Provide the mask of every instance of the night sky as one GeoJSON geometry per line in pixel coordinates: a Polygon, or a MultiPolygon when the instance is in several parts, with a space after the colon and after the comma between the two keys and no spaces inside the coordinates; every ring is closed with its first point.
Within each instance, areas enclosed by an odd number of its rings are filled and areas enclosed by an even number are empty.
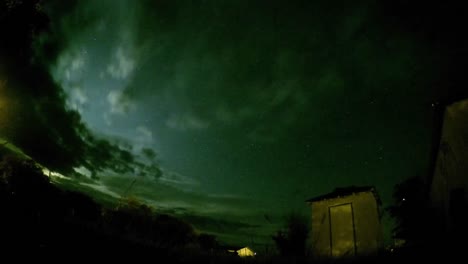
{"type": "MultiPolygon", "coordinates": [[[[434,111],[443,101],[460,92],[465,51],[460,30],[460,8],[452,5],[452,1],[424,6],[398,1],[140,1],[89,0],[85,1],[43,1],[40,11],[47,27],[29,39],[11,40],[30,44],[30,53],[18,60],[25,53],[11,43],[2,44],[0,79],[2,135],[23,148],[26,153],[64,174],[72,169],[95,179],[91,186],[116,196],[134,195],[158,209],[172,212],[218,234],[221,240],[242,244],[271,242],[271,236],[283,222],[285,214],[295,212],[311,217],[305,199],[331,192],[334,188],[355,185],[374,185],[382,198],[384,207],[390,204],[393,185],[409,177],[428,174],[433,144],[434,111]],[[51,149],[61,154],[56,157],[44,154],[51,149]],[[26,61],[33,61],[36,68],[25,68],[26,61]],[[41,125],[31,130],[32,123],[41,125]],[[137,179],[126,193],[127,187],[137,179]]],[[[14,1],[7,1],[6,8],[14,11],[14,1]]],[[[390,221],[385,217],[387,238],[390,221]]]]}

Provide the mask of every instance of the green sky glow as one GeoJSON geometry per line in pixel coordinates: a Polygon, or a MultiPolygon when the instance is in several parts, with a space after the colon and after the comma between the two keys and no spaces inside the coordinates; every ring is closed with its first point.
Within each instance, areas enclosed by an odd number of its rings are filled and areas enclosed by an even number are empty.
{"type": "MultiPolygon", "coordinates": [[[[50,18],[51,31],[36,42],[38,54],[42,53],[50,42],[57,44],[57,56],[52,60],[40,56],[56,83],[65,91],[67,107],[78,112],[91,131],[135,153],[140,153],[145,148],[153,149],[164,174],[156,179],[142,178],[132,187],[131,193],[160,209],[169,210],[186,218],[216,226],[216,232],[231,240],[271,242],[270,236],[282,222],[285,214],[294,211],[310,216],[305,200],[348,185],[375,185],[386,207],[390,204],[393,185],[410,176],[427,174],[432,141],[433,105],[440,95],[438,82],[446,77],[449,51],[436,40],[428,41],[425,28],[411,27],[417,24],[397,7],[377,1],[344,1],[340,4],[327,1],[95,1],[88,0],[71,5],[56,1],[46,4],[45,9],[50,18]]],[[[97,183],[120,195],[135,175],[127,174],[118,176],[102,173],[97,183]]]]}

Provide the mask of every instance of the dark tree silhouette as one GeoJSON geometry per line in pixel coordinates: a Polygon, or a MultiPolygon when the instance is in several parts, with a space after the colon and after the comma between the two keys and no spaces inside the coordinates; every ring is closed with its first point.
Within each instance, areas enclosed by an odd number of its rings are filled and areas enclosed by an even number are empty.
{"type": "Polygon", "coordinates": [[[218,241],[217,240],[216,236],[210,234],[202,233],[198,235],[197,240],[201,250],[206,251],[212,251],[218,249],[219,247],[220,246],[218,241]]]}
{"type": "Polygon", "coordinates": [[[116,208],[112,209],[104,210],[103,215],[103,228],[108,232],[118,237],[131,240],[140,243],[152,245],[158,248],[171,249],[183,248],[195,240],[195,233],[193,227],[188,223],[170,215],[156,213],[153,208],[141,202],[133,196],[122,200],[116,208]]]}
{"type": "Polygon", "coordinates": [[[294,213],[292,213],[287,216],[286,221],[286,225],[284,230],[280,230],[272,237],[279,252],[283,256],[295,256],[300,257],[305,255],[305,248],[307,239],[309,232],[309,228],[305,219],[299,215],[294,213]]]}
{"type": "Polygon", "coordinates": [[[441,234],[441,227],[439,218],[431,206],[429,198],[428,187],[420,177],[411,177],[400,183],[395,186],[393,194],[394,204],[386,208],[391,217],[395,219],[396,225],[393,230],[393,238],[404,240],[407,246],[424,246],[436,243],[441,234]]]}
{"type": "Polygon", "coordinates": [[[2,217],[0,217],[0,233],[2,233],[0,240],[1,244],[6,243],[10,248],[22,244],[23,247],[28,247],[40,244],[43,239],[43,231],[50,218],[50,205],[52,201],[51,194],[57,191],[49,182],[48,178],[44,175],[38,166],[31,160],[26,160],[15,155],[5,155],[0,162],[0,210],[2,217]],[[28,237],[28,241],[22,241],[23,237],[28,237]]]}

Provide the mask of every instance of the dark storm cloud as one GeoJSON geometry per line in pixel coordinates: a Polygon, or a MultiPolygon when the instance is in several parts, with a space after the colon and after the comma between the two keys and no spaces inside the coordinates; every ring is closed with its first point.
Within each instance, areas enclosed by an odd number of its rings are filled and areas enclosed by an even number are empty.
{"type": "MultiPolygon", "coordinates": [[[[102,35],[98,42],[119,61],[108,65],[105,73],[117,80],[125,80],[124,89],[111,90],[107,95],[110,105],[110,114],[125,114],[137,107],[145,112],[161,110],[159,114],[148,118],[150,122],[161,122],[169,129],[185,132],[206,130],[210,128],[219,129],[227,134],[240,126],[249,140],[270,143],[288,136],[289,129],[309,130],[318,124],[340,121],[338,129],[333,128],[332,135],[344,129],[352,119],[344,116],[343,111],[366,121],[378,110],[381,116],[392,118],[398,114],[391,106],[392,101],[400,101],[401,112],[413,112],[412,95],[429,90],[421,100],[427,105],[436,100],[431,92],[447,90],[430,84],[434,78],[443,78],[439,68],[450,63],[439,50],[435,50],[434,42],[426,42],[424,37],[437,29],[413,37],[405,26],[422,20],[424,30],[434,23],[426,18],[432,15],[412,5],[368,0],[349,3],[341,1],[332,4],[324,1],[292,1],[286,5],[281,1],[213,1],[191,2],[157,1],[81,1],[75,9],[57,1],[50,14],[59,21],[57,29],[70,48],[83,44],[84,35],[102,35]]],[[[330,135],[328,125],[321,125],[323,134],[330,135]]],[[[437,7],[428,7],[433,13],[437,7]]]]}
{"type": "MultiPolygon", "coordinates": [[[[146,55],[137,62],[139,69],[127,85],[125,92],[143,107],[156,105],[163,109],[172,108],[164,117],[167,128],[182,131],[202,131],[209,128],[220,129],[227,133],[234,127],[243,129],[250,140],[264,142],[271,142],[286,137],[290,128],[310,129],[310,125],[338,119],[348,122],[341,117],[343,109],[365,120],[376,110],[372,104],[383,100],[400,101],[403,111],[413,111],[411,95],[399,99],[411,90],[411,94],[417,94],[428,89],[431,75],[438,75],[438,64],[444,62],[443,55],[437,55],[432,44],[408,35],[403,27],[395,29],[399,22],[388,21],[381,17],[386,9],[375,1],[344,2],[328,4],[323,1],[293,1],[287,5],[280,1],[205,1],[201,4],[188,2],[181,5],[172,1],[159,1],[140,8],[133,37],[139,51],[144,50],[146,55]]],[[[396,115],[390,107],[379,106],[380,115],[396,115]]],[[[435,99],[428,92],[422,100],[428,105],[435,99]]],[[[321,126],[326,130],[329,126],[321,126]]]]}
{"type": "MultiPolygon", "coordinates": [[[[301,163],[312,163],[334,175],[341,174],[333,169],[337,159],[354,165],[368,162],[382,146],[389,150],[396,140],[426,140],[415,132],[427,125],[423,116],[440,94],[459,86],[446,87],[445,82],[450,80],[447,69],[457,69],[447,55],[451,52],[447,44],[441,47],[443,26],[431,27],[434,23],[427,18],[437,14],[438,6],[426,6],[427,10],[398,2],[369,0],[353,2],[299,1],[215,1],[186,2],[170,1],[82,1],[70,12],[50,13],[60,21],[58,31],[78,56],[86,46],[99,46],[93,56],[104,58],[99,61],[102,68],[92,68],[93,72],[103,71],[102,77],[111,79],[111,85],[119,88],[101,88],[109,104],[106,110],[110,120],[125,126],[144,116],[150,131],[158,129],[162,135],[167,128],[166,134],[211,136],[210,132],[231,140],[232,155],[245,156],[247,152],[239,147],[253,143],[279,145],[274,151],[255,158],[255,165],[250,170],[250,174],[267,174],[271,171],[256,171],[260,167],[280,158],[284,163],[283,173],[293,170],[304,170],[296,160],[302,159],[301,163]],[[361,154],[356,155],[345,146],[365,145],[361,154]],[[296,149],[309,147],[306,161],[296,149]],[[127,114],[128,120],[118,119],[127,114]],[[432,39],[426,39],[430,35],[439,36],[432,39]]],[[[73,65],[73,56],[62,55],[66,65],[73,65]]],[[[76,101],[86,101],[77,91],[76,101]]],[[[187,163],[197,160],[187,153],[187,163]]],[[[66,77],[67,68],[58,74],[66,77]]],[[[241,161],[247,168],[250,161],[241,161]]],[[[87,87],[88,92],[99,89],[87,87]]],[[[190,147],[180,146],[182,152],[190,147]]],[[[451,22],[439,21],[448,26],[451,22]]]]}
{"type": "MultiPolygon", "coordinates": [[[[0,4],[0,31],[7,37],[3,38],[0,44],[0,59],[2,63],[0,67],[1,135],[20,147],[24,152],[51,169],[57,170],[65,174],[73,172],[74,167],[83,166],[93,173],[108,169],[121,173],[125,173],[138,171],[142,173],[155,175],[159,177],[157,165],[153,163],[149,165],[139,163],[131,152],[93,134],[82,121],[79,113],[69,109],[66,105],[66,96],[63,90],[53,79],[47,68],[49,64],[55,61],[59,52],[69,44],[57,31],[41,36],[51,29],[49,17],[45,14],[39,1],[7,1],[0,4]]],[[[66,8],[74,9],[72,2],[67,2],[66,8]]]]}

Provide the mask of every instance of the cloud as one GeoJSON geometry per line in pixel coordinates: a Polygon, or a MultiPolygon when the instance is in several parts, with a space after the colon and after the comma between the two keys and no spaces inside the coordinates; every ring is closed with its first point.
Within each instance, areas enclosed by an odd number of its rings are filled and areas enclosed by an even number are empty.
{"type": "Polygon", "coordinates": [[[70,66],[70,70],[73,71],[77,71],[82,69],[85,65],[85,61],[83,57],[81,56],[76,56],[71,62],[70,66]]]}
{"type": "Polygon", "coordinates": [[[55,75],[60,77],[59,81],[67,86],[64,88],[69,88],[68,86],[72,86],[83,79],[86,69],[88,61],[87,54],[82,50],[77,48],[68,50],[62,54],[58,59],[57,64],[53,68],[56,73],[55,75]]]}
{"type": "MultiPolygon", "coordinates": [[[[174,215],[178,218],[186,221],[195,227],[199,232],[216,233],[220,238],[224,238],[230,234],[235,233],[239,236],[237,239],[250,239],[252,232],[261,233],[266,228],[261,213],[253,218],[257,220],[252,222],[252,217],[239,216],[228,210],[223,210],[222,199],[218,202],[218,198],[208,197],[204,198],[200,196],[171,189],[167,192],[168,187],[163,184],[153,181],[146,182],[141,183],[141,179],[129,179],[124,177],[112,178],[114,180],[109,181],[109,177],[103,180],[106,184],[98,182],[78,182],[79,187],[86,193],[88,188],[99,192],[109,196],[115,199],[120,199],[123,195],[135,197],[141,201],[155,208],[158,213],[174,215]],[[149,185],[153,193],[157,193],[149,198],[142,192],[140,187],[142,184],[149,185]],[[167,199],[166,194],[176,198],[167,199]],[[119,188],[115,188],[118,184],[119,188]],[[111,182],[115,184],[108,184],[111,182]]],[[[267,234],[273,233],[269,229],[272,225],[269,223],[267,234]]]]}
{"type": "Polygon", "coordinates": [[[131,110],[135,108],[135,105],[131,99],[121,90],[111,90],[107,95],[107,100],[109,104],[109,109],[110,113],[115,114],[123,115],[128,114],[131,110]]]}
{"type": "Polygon", "coordinates": [[[217,122],[228,125],[234,125],[245,122],[255,116],[255,106],[253,107],[249,105],[245,105],[238,108],[230,108],[227,104],[222,104],[217,106],[214,110],[214,117],[217,122]]]}
{"type": "Polygon", "coordinates": [[[93,189],[108,195],[115,198],[120,198],[121,196],[121,195],[112,191],[107,187],[98,183],[92,183],[80,182],[79,184],[93,189]]]}
{"type": "Polygon", "coordinates": [[[132,137],[132,143],[134,147],[134,152],[138,151],[142,153],[140,153],[146,160],[151,162],[155,160],[156,156],[156,154],[152,148],[149,146],[153,146],[154,140],[153,132],[148,128],[145,126],[141,125],[136,127],[135,131],[136,135],[132,137]]]}
{"type": "Polygon", "coordinates": [[[175,114],[171,114],[166,121],[166,126],[173,129],[182,131],[193,130],[201,130],[205,129],[209,127],[209,123],[206,121],[196,116],[191,113],[184,113],[186,114],[179,115],[175,114]]]}
{"type": "Polygon", "coordinates": [[[163,179],[173,177],[166,175],[170,174],[166,170],[165,175],[158,181],[151,180],[148,178],[141,178],[131,179],[126,177],[112,176],[103,177],[101,183],[108,188],[104,191],[120,194],[127,192],[126,195],[135,197],[154,207],[157,212],[174,215],[189,222],[202,232],[216,233],[221,238],[230,240],[229,234],[236,233],[236,240],[240,240],[251,239],[252,232],[256,234],[256,237],[265,236],[265,239],[276,230],[280,223],[281,219],[271,206],[267,206],[257,199],[253,200],[235,195],[224,194],[220,195],[212,195],[202,191],[198,188],[187,189],[181,188],[179,181],[186,182],[188,176],[182,176],[176,172],[170,173],[176,177],[176,184],[172,184],[163,179]],[[264,219],[267,212],[270,218],[269,223],[264,219]],[[127,188],[132,185],[131,189],[127,188]]]}
{"type": "Polygon", "coordinates": [[[254,224],[246,223],[242,221],[228,220],[225,218],[217,218],[210,216],[205,216],[199,215],[192,213],[186,213],[180,216],[192,224],[197,228],[203,230],[203,231],[229,233],[238,232],[242,230],[258,228],[260,225],[254,224]]]}
{"type": "Polygon", "coordinates": [[[67,105],[73,109],[81,113],[83,112],[83,109],[88,102],[89,99],[85,91],[81,87],[75,86],[76,87],[71,88],[69,94],[67,102],[67,105]]]}
{"type": "MultiPolygon", "coordinates": [[[[203,186],[194,178],[172,171],[162,168],[163,174],[158,180],[147,177],[138,177],[129,194],[143,199],[157,208],[167,208],[179,207],[198,212],[201,215],[241,215],[250,214],[251,210],[257,207],[261,207],[265,210],[270,207],[264,205],[260,200],[252,200],[247,198],[234,195],[227,196],[211,195],[203,190],[203,186]]],[[[116,175],[115,176],[107,175],[102,177],[101,182],[113,191],[117,193],[123,193],[126,189],[133,179],[127,177],[116,175]]]]}
{"type": "Polygon", "coordinates": [[[112,61],[107,67],[107,73],[112,77],[116,79],[123,80],[130,76],[133,72],[136,65],[136,62],[134,58],[130,56],[128,52],[124,50],[123,46],[118,46],[112,59],[112,61]]]}
{"type": "MultiPolygon", "coordinates": [[[[247,138],[251,140],[263,142],[274,142],[289,132],[297,123],[304,114],[311,106],[310,94],[306,92],[297,80],[278,80],[269,86],[265,87],[253,87],[249,92],[244,95],[243,101],[237,104],[230,104],[228,100],[220,100],[213,108],[212,113],[208,119],[213,126],[220,127],[245,127],[247,138]]],[[[231,102],[236,99],[232,99],[231,102]]]]}
{"type": "MultiPolygon", "coordinates": [[[[0,13],[0,31],[9,37],[0,42],[0,99],[0,107],[4,107],[2,101],[8,102],[8,116],[0,115],[3,124],[8,124],[0,132],[2,137],[18,147],[25,153],[49,169],[66,175],[75,173],[74,168],[84,167],[93,175],[106,170],[124,174],[138,170],[144,170],[156,177],[159,168],[157,163],[141,164],[131,151],[96,135],[82,120],[78,111],[88,103],[90,98],[79,84],[81,74],[88,66],[85,55],[73,45],[72,38],[81,34],[71,34],[66,29],[70,29],[70,25],[79,21],[84,22],[73,25],[82,30],[86,30],[90,17],[75,15],[84,11],[71,3],[61,6],[61,1],[55,2],[64,12],[60,12],[63,24],[48,24],[48,18],[38,4],[33,1],[19,1],[17,6],[0,13]],[[67,85],[67,93],[50,74],[57,62],[59,66],[55,70],[63,70],[64,79],[59,80],[67,85]],[[57,56],[63,53],[63,57],[57,56]]],[[[110,94],[108,99],[112,110],[117,113],[125,113],[133,105],[121,92],[117,91],[110,94]]],[[[117,62],[115,72],[121,76],[130,74],[133,69],[132,62],[123,51],[117,51],[116,56],[117,62]]],[[[0,2],[1,9],[4,2],[0,2]]]]}
{"type": "Polygon", "coordinates": [[[185,189],[192,189],[194,185],[195,186],[198,186],[199,184],[200,183],[191,177],[185,176],[179,173],[172,171],[163,169],[163,175],[160,179],[160,181],[178,188],[185,189]]]}
{"type": "Polygon", "coordinates": [[[145,126],[138,126],[136,129],[137,133],[139,134],[136,141],[141,143],[144,144],[148,144],[153,142],[153,133],[145,126]]]}
{"type": "Polygon", "coordinates": [[[104,112],[102,115],[102,117],[106,125],[109,127],[113,124],[112,118],[110,113],[108,112],[104,112]]]}
{"type": "Polygon", "coordinates": [[[82,105],[88,102],[88,98],[84,90],[79,87],[76,87],[72,90],[71,99],[72,100],[81,105],[82,105]]]}
{"type": "Polygon", "coordinates": [[[257,114],[259,111],[262,115],[255,124],[248,134],[248,138],[254,141],[273,143],[280,138],[287,135],[291,128],[297,126],[300,119],[310,106],[308,95],[303,90],[296,87],[293,85],[289,84],[282,87],[280,86],[271,93],[271,99],[264,102],[265,107],[256,110],[257,114]]]}

